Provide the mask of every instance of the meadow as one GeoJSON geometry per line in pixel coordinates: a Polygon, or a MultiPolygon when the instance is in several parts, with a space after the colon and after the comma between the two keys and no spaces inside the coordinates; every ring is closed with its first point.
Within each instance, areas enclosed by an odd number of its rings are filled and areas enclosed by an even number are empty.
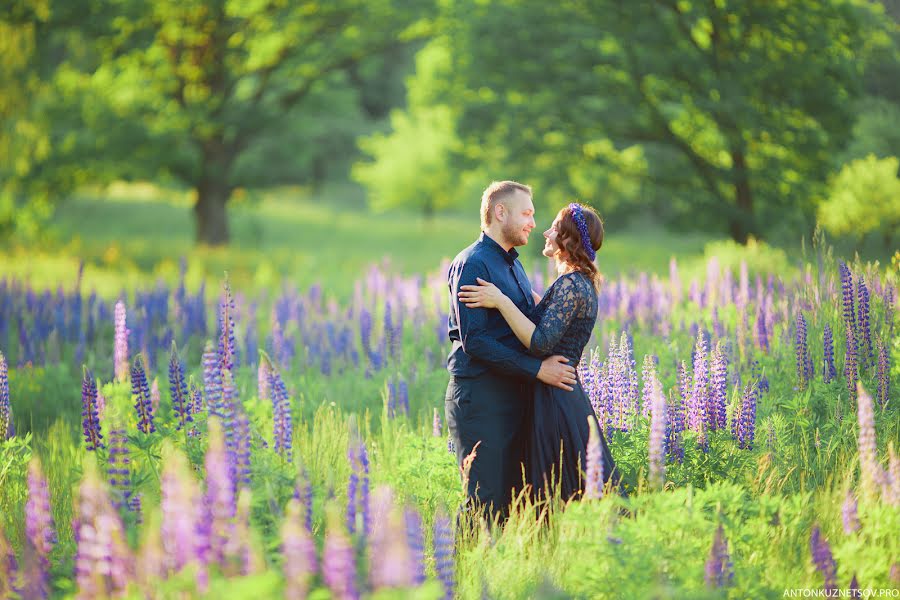
{"type": "MultiPolygon", "coordinates": [[[[260,195],[232,207],[233,244],[227,249],[193,249],[187,201],[129,190],[117,198],[78,197],[63,208],[41,247],[6,247],[0,253],[0,433],[0,535],[0,597],[419,598],[781,598],[792,590],[868,590],[883,597],[900,597],[900,343],[895,333],[898,268],[836,257],[820,238],[791,254],[758,243],[745,248],[701,236],[675,235],[649,226],[617,231],[612,223],[597,259],[605,275],[597,327],[579,371],[623,476],[627,498],[606,490],[599,499],[540,505],[550,516],[538,525],[534,506],[522,499],[506,525],[481,523],[470,536],[456,537],[452,519],[464,494],[443,421],[447,304],[443,262],[477,237],[477,213],[428,222],[403,214],[372,215],[354,204],[260,195]]],[[[552,281],[531,240],[522,255],[538,292],[552,281]]]]}

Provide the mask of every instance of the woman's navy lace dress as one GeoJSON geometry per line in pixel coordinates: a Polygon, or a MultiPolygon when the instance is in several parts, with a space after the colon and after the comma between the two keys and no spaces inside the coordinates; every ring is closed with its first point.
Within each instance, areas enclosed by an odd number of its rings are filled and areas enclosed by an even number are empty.
{"type": "MultiPolygon", "coordinates": [[[[526,474],[537,499],[552,493],[552,488],[558,484],[563,501],[579,495],[583,490],[586,453],[589,436],[589,418],[597,422],[590,402],[579,381],[570,392],[539,382],[534,384],[533,430],[527,454],[526,474]]],[[[578,365],[597,318],[598,301],[594,285],[586,275],[577,271],[560,276],[549,288],[530,316],[536,327],[531,338],[530,353],[539,357],[562,355],[569,359],[572,366],[578,365]]],[[[599,425],[602,447],[604,480],[613,477],[614,486],[618,486],[618,474],[599,425]]]]}

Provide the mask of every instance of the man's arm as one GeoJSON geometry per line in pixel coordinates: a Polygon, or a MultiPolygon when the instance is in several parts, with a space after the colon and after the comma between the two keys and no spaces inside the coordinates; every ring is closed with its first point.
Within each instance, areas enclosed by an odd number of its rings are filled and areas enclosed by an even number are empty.
{"type": "Polygon", "coordinates": [[[480,261],[470,260],[465,263],[451,292],[456,301],[455,307],[461,342],[464,352],[484,362],[493,370],[505,374],[536,379],[541,368],[541,360],[525,353],[508,347],[500,343],[487,332],[488,308],[470,308],[460,301],[457,294],[462,285],[477,285],[477,278],[491,280],[488,270],[480,261]]]}

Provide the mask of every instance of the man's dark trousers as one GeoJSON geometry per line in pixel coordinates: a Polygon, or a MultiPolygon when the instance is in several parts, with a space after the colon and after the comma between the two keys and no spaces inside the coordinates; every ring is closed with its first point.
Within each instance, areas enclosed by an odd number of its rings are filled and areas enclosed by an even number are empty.
{"type": "Polygon", "coordinates": [[[530,429],[531,398],[529,392],[530,381],[489,371],[473,377],[451,376],[445,399],[445,413],[451,437],[455,445],[457,461],[460,466],[478,442],[476,457],[469,472],[467,494],[470,502],[474,498],[479,508],[488,511],[491,516],[507,517],[511,497],[522,488],[522,465],[527,447],[527,433],[530,429]]]}

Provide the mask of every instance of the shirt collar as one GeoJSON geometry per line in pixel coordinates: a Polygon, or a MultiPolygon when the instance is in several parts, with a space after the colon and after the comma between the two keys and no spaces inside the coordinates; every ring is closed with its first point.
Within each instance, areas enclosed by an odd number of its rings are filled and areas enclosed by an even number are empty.
{"type": "Polygon", "coordinates": [[[508,252],[489,236],[482,232],[479,241],[502,255],[504,259],[508,264],[513,265],[518,257],[520,255],[514,247],[508,252]]]}

